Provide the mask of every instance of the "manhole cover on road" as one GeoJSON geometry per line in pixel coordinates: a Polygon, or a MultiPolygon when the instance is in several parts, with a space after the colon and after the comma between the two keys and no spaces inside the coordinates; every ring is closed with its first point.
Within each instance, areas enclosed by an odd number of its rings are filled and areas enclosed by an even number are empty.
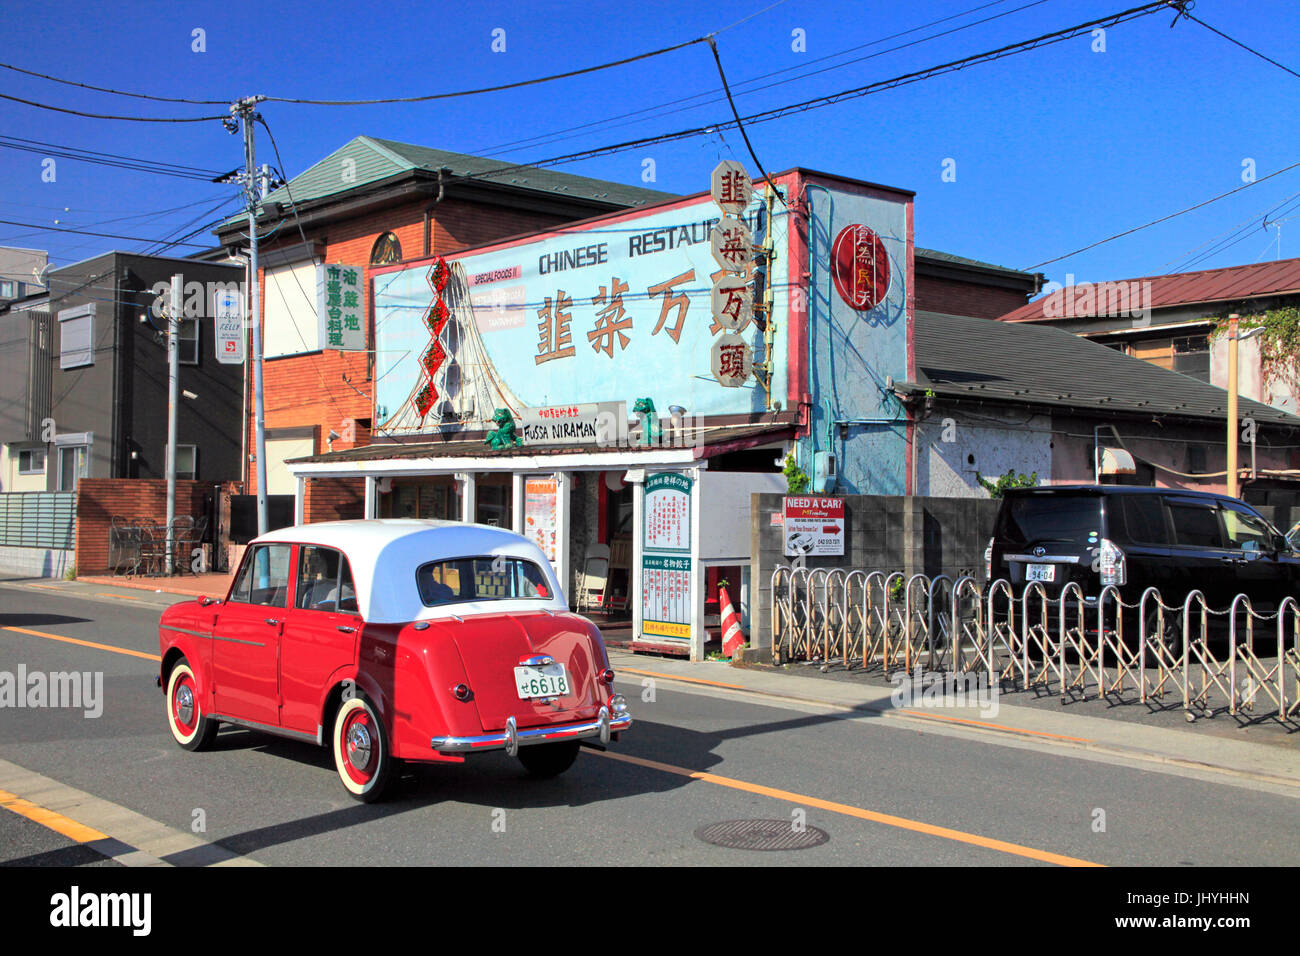
{"type": "Polygon", "coordinates": [[[804,825],[797,830],[790,820],[753,819],[725,821],[702,826],[695,831],[695,836],[705,842],[729,848],[766,851],[799,850],[818,846],[830,840],[828,833],[818,828],[804,825]]]}

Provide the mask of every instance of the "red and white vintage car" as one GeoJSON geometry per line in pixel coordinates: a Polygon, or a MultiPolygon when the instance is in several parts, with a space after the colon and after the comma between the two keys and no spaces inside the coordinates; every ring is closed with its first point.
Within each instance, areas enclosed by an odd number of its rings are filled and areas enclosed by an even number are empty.
{"type": "Polygon", "coordinates": [[[211,743],[221,722],[330,746],[342,785],[356,798],[368,802],[379,798],[398,761],[456,763],[471,753],[505,749],[535,775],[551,776],[569,769],[581,743],[606,745],[632,724],[623,697],[614,692],[614,677],[598,628],[585,618],[569,612],[555,574],[539,547],[519,535],[495,527],[444,521],[370,520],[319,523],[278,530],[251,541],[226,599],[183,602],[167,609],[160,620],[161,678],[170,730],[181,747],[195,751],[211,743]]]}

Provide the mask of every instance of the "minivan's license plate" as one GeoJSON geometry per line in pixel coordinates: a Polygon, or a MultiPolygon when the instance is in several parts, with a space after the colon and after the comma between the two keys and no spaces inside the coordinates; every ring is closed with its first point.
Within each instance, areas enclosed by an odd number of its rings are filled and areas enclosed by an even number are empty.
{"type": "Polygon", "coordinates": [[[522,699],[563,696],[569,693],[570,688],[563,663],[541,666],[519,666],[514,668],[518,696],[522,699]]]}
{"type": "Polygon", "coordinates": [[[1030,581],[1053,582],[1054,580],[1055,565],[1049,564],[1028,564],[1026,580],[1030,581]]]}

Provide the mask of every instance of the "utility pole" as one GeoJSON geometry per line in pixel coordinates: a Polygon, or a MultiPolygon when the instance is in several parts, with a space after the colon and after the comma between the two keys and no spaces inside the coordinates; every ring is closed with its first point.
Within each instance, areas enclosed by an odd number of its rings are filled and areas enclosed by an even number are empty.
{"type": "Polygon", "coordinates": [[[253,356],[256,479],[257,489],[257,513],[258,535],[264,534],[268,531],[265,446],[265,418],[263,388],[263,353],[261,327],[257,224],[257,206],[265,191],[265,177],[256,172],[253,122],[258,118],[254,107],[266,97],[258,95],[242,99],[231,105],[232,116],[238,116],[242,124],[246,166],[243,181],[247,203],[248,227],[250,245],[249,268],[251,287],[249,320],[252,330],[253,356]]]}
{"type": "Polygon", "coordinates": [[[174,274],[171,279],[170,300],[167,317],[168,385],[168,439],[165,466],[167,487],[166,496],[166,541],[165,574],[170,577],[174,574],[175,554],[176,466],[178,393],[179,387],[178,337],[180,316],[182,308],[183,274],[174,274]]]}
{"type": "Polygon", "coordinates": [[[1238,479],[1238,313],[1229,314],[1228,349],[1227,444],[1227,494],[1232,497],[1238,497],[1239,486],[1238,479]]]}

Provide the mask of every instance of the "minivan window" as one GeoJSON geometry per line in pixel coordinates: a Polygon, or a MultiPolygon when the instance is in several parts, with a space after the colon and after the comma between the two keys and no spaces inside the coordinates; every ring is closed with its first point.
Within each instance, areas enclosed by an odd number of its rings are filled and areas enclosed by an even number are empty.
{"type": "Polygon", "coordinates": [[[1168,505],[1175,535],[1175,542],[1179,545],[1208,548],[1223,548],[1223,541],[1217,511],[1213,504],[1205,504],[1189,502],[1170,501],[1168,505]]]}
{"type": "Polygon", "coordinates": [[[1245,511],[1224,503],[1222,513],[1229,548],[1247,551],[1267,551],[1271,549],[1273,535],[1267,524],[1259,518],[1245,511]]]}
{"type": "Polygon", "coordinates": [[[1041,542],[1055,542],[1085,545],[1091,537],[1100,533],[1101,513],[1101,498],[1096,495],[1020,495],[1009,497],[1003,515],[1002,538],[1016,544],[1033,544],[1041,542]]]}
{"type": "Polygon", "coordinates": [[[1131,542],[1140,544],[1163,545],[1170,544],[1169,532],[1165,522],[1162,498],[1156,495],[1117,495],[1110,499],[1109,508],[1113,533],[1131,542]]]}

